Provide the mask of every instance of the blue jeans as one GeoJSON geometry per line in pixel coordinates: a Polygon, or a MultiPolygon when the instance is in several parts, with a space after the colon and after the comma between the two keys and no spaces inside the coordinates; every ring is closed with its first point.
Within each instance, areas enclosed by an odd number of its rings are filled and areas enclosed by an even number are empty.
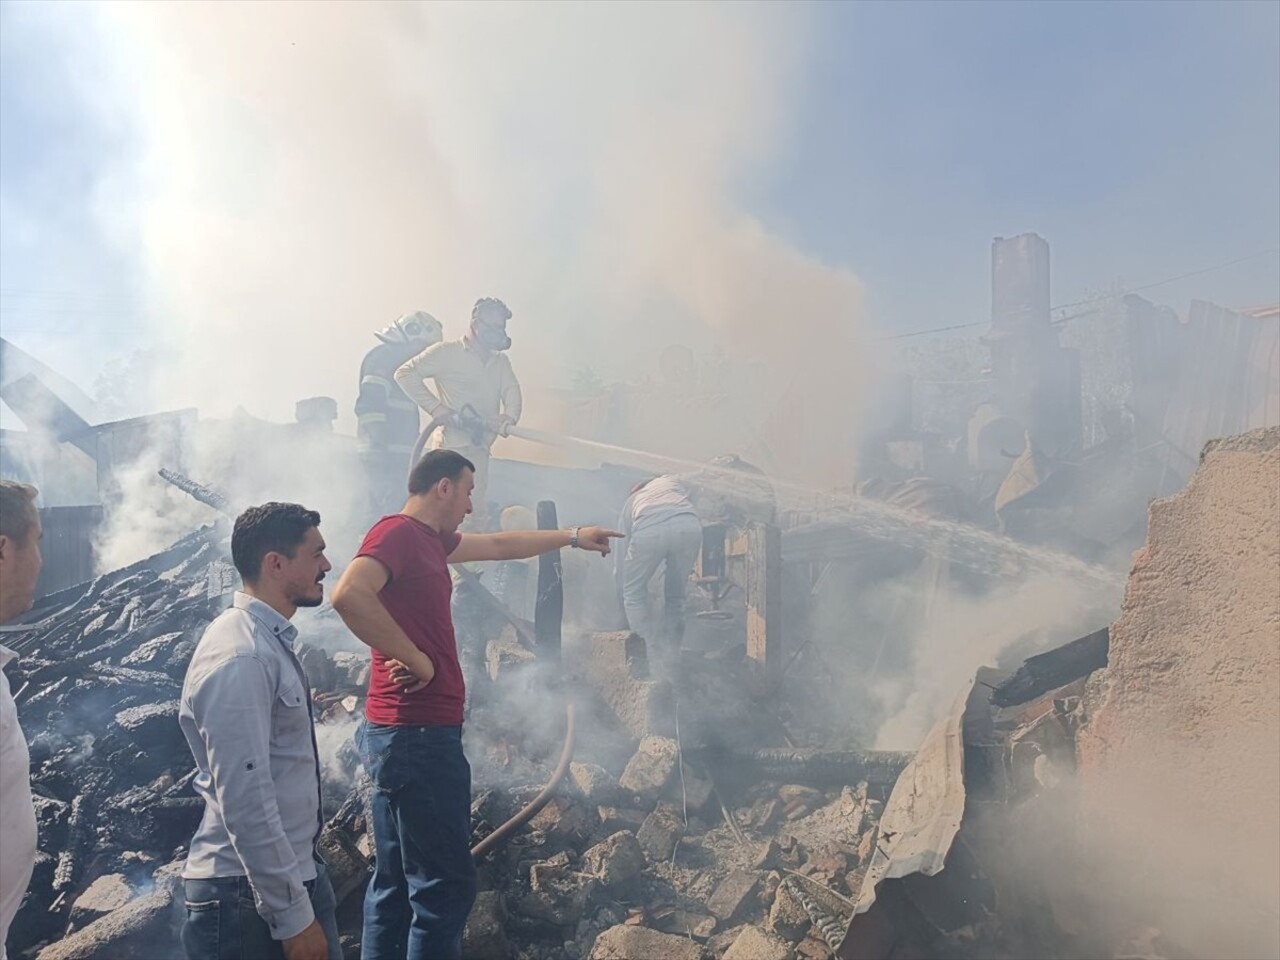
{"type": "Polygon", "coordinates": [[[471,770],[461,744],[461,727],[383,726],[365,722],[356,733],[357,744],[373,784],[372,805],[376,866],[365,897],[361,960],[457,960],[461,955],[463,929],[477,893],[476,871],[470,851],[471,770]]]}
{"type": "MultiPolygon", "coordinates": [[[[281,942],[272,939],[269,926],[257,912],[252,889],[245,877],[223,877],[210,879],[190,879],[183,881],[187,915],[181,933],[181,940],[188,960],[283,960],[284,954],[281,942]]],[[[328,960],[341,960],[342,956],[335,914],[336,906],[334,893],[324,864],[317,862],[317,878],[306,883],[315,915],[328,941],[328,960]]]]}

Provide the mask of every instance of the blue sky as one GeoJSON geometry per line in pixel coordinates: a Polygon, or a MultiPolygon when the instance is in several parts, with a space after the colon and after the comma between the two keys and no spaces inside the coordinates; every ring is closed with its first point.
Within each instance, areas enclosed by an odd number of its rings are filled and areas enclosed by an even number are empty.
{"type": "MultiPolygon", "coordinates": [[[[989,308],[989,245],[992,237],[1035,230],[1053,245],[1054,302],[1065,302],[1118,278],[1135,286],[1278,246],[1280,230],[1280,3],[921,3],[825,4],[788,161],[757,194],[772,220],[802,247],[851,266],[867,281],[874,311],[881,322],[908,330],[963,315],[983,320],[989,308]]],[[[1183,309],[1192,296],[1243,304],[1277,299],[1276,255],[1149,293],[1183,309]]]]}
{"type": "MultiPolygon", "coordinates": [[[[1119,279],[1134,287],[1280,246],[1280,3],[915,3],[822,3],[809,8],[813,23],[784,133],[768,167],[736,187],[746,208],[808,255],[851,269],[865,282],[873,320],[893,331],[984,319],[988,310],[990,238],[1034,229],[1053,244],[1054,302],[1073,300],[1119,279]]],[[[139,146],[126,118],[89,99],[112,81],[88,34],[74,28],[75,19],[32,16],[30,7],[0,2],[0,326],[5,334],[90,387],[102,360],[148,345],[138,313],[142,283],[127,222],[106,238],[93,206],[105,179],[130,170],[139,146]],[[54,358],[40,352],[70,340],[82,349],[54,358]]],[[[1275,254],[1151,291],[1148,296],[1184,310],[1191,296],[1239,306],[1280,300],[1280,271],[1275,254]]]]}

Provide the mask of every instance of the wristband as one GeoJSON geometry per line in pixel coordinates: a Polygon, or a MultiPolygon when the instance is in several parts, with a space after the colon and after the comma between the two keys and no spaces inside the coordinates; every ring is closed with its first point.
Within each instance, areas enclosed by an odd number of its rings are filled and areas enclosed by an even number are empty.
{"type": "Polygon", "coordinates": [[[580,527],[574,527],[569,531],[570,535],[570,539],[569,546],[573,548],[579,548],[579,537],[580,527]]]}

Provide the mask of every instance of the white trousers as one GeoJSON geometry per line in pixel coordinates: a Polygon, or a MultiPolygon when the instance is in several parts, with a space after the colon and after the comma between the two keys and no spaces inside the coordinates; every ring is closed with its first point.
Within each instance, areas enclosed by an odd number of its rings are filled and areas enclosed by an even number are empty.
{"type": "Polygon", "coordinates": [[[627,537],[622,579],[623,605],[629,628],[648,642],[651,653],[663,660],[677,656],[683,635],[685,595],[689,578],[694,568],[702,544],[702,528],[698,517],[683,513],[646,528],[627,537]],[[649,603],[649,584],[659,568],[663,568],[663,615],[660,631],[649,603]]]}

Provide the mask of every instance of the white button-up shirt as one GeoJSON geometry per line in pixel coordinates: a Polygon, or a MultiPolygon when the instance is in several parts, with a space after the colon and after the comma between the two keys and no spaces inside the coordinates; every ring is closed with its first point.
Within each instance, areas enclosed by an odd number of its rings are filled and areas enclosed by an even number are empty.
{"type": "Polygon", "coordinates": [[[2,668],[17,657],[16,653],[0,644],[0,960],[6,957],[5,945],[10,925],[22,902],[32,873],[37,845],[37,827],[30,787],[30,762],[27,744],[19,723],[9,681],[2,668]]]}
{"type": "Polygon", "coordinates": [[[188,879],[246,876],[254,890],[257,909],[277,941],[295,936],[312,923],[314,914],[304,882],[316,878],[314,847],[320,828],[320,782],[308,683],[292,647],[298,631],[287,619],[264,602],[237,591],[232,606],[207,626],[187,669],[178,718],[197,765],[194,789],[205,801],[205,814],[192,843],[183,876],[188,879]]]}

